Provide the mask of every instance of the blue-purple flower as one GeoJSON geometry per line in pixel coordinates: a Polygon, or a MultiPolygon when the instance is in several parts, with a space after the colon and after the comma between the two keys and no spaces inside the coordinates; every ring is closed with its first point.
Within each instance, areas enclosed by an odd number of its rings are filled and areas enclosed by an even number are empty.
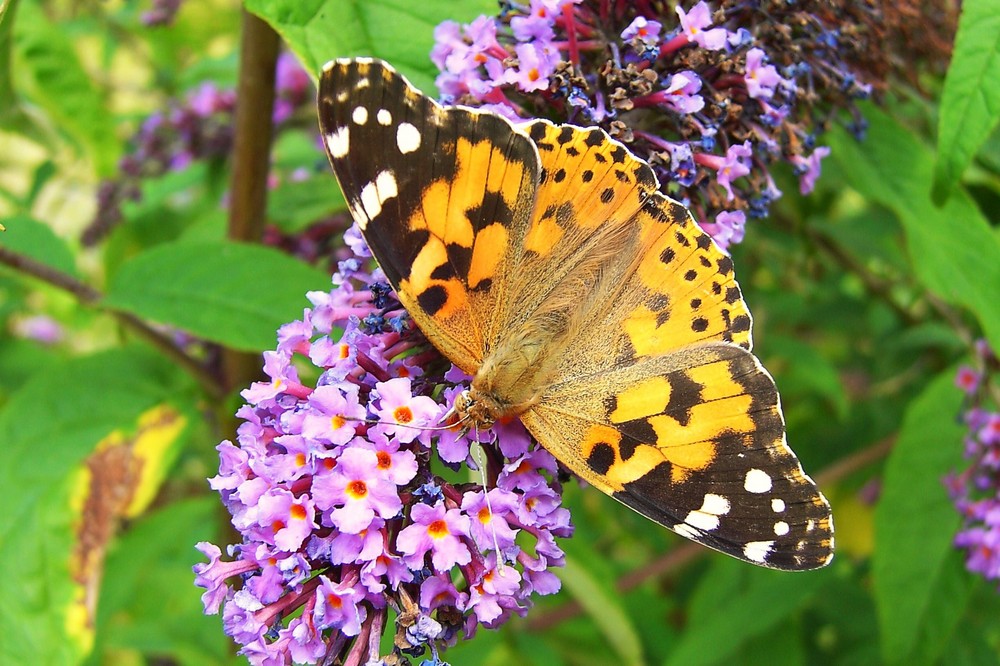
{"type": "Polygon", "coordinates": [[[963,520],[963,525],[955,539],[955,545],[966,553],[966,568],[989,580],[1000,581],[1000,411],[998,407],[1000,363],[985,341],[981,340],[975,344],[974,363],[976,367],[962,366],[956,375],[956,386],[966,395],[967,405],[964,415],[967,431],[965,442],[965,455],[969,463],[967,467],[946,477],[945,484],[963,520]]]}
{"type": "Polygon", "coordinates": [[[230,561],[212,543],[197,544],[210,561],[194,567],[206,613],[222,612],[224,628],[252,664],[316,663],[335,654],[348,663],[381,663],[377,638],[394,612],[396,657],[438,652],[463,636],[471,638],[479,625],[491,628],[527,611],[533,594],[553,594],[560,586],[550,569],[565,563],[555,538],[571,534],[568,510],[561,508],[556,462],[549,453],[532,446],[524,428],[515,421],[473,434],[441,422],[468,377],[445,362],[407,322],[403,310],[379,275],[365,272],[358,257],[342,261],[331,291],[309,293],[313,307],[278,331],[278,349],[264,354],[264,369],[269,378],[244,390],[236,441],[219,444],[220,472],[209,483],[219,493],[243,541],[229,547],[230,561]],[[436,449],[448,467],[476,466],[473,446],[481,448],[486,484],[458,483],[435,474],[430,467],[436,449]],[[304,382],[298,368],[314,363],[316,380],[304,382]]]}
{"type": "MultiPolygon", "coordinates": [[[[228,156],[232,147],[234,114],[236,102],[235,90],[222,88],[207,80],[185,95],[183,99],[170,100],[166,109],[152,113],[143,120],[131,140],[131,149],[118,163],[118,178],[103,181],[98,189],[96,215],[82,237],[84,245],[94,245],[124,219],[122,208],[127,202],[142,200],[142,182],[175,171],[183,171],[195,162],[219,160],[228,156]]],[[[272,121],[279,126],[287,126],[295,111],[313,100],[310,78],[292,54],[283,52],[278,59],[276,69],[276,99],[272,121]]],[[[179,0],[158,0],[148,18],[155,25],[172,19],[172,13],[180,4],[179,0]]]]}
{"type": "Polygon", "coordinates": [[[469,104],[491,109],[513,120],[542,116],[557,121],[600,126],[650,163],[665,193],[684,202],[722,248],[742,240],[745,220],[767,215],[770,204],[781,195],[769,170],[777,161],[792,164],[804,193],[811,191],[820,172],[819,163],[829,149],[813,145],[833,108],[849,108],[872,89],[839,57],[846,44],[829,45],[830,26],[795,2],[754,12],[752,5],[738,0],[683,2],[669,11],[652,3],[605,3],[594,0],[532,0],[528,3],[509,3],[499,17],[481,16],[465,27],[450,21],[438,27],[432,58],[441,71],[437,81],[444,102],[469,104]]]}

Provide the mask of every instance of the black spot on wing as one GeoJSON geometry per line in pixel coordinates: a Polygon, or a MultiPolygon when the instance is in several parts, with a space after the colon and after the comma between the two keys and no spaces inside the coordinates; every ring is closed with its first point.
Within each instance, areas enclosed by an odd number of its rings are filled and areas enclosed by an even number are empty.
{"type": "Polygon", "coordinates": [[[672,418],[684,427],[690,423],[691,409],[702,402],[702,385],[694,381],[685,372],[675,372],[670,374],[669,379],[671,386],[670,398],[664,413],[672,418]]]}
{"type": "Polygon", "coordinates": [[[447,291],[442,285],[432,285],[417,296],[417,300],[421,308],[431,316],[435,315],[447,302],[447,291]]]}
{"type": "Polygon", "coordinates": [[[639,443],[655,444],[657,440],[655,432],[652,426],[647,418],[640,418],[615,425],[627,438],[639,443]]]}
{"type": "Polygon", "coordinates": [[[606,474],[615,461],[615,452],[613,447],[607,443],[599,443],[594,445],[586,461],[589,468],[597,474],[602,475],[606,474]]]}

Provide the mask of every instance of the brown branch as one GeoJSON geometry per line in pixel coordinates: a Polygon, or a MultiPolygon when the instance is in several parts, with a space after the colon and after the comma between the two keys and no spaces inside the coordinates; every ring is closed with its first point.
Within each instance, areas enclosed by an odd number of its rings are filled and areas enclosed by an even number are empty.
{"type": "Polygon", "coordinates": [[[23,274],[33,277],[74,295],[80,303],[108,313],[126,328],[174,361],[196,380],[205,392],[213,398],[220,398],[224,394],[218,382],[204,366],[177,346],[168,336],[157,330],[133,314],[107,307],[101,304],[103,295],[92,287],[68,275],[40,262],[0,246],[0,264],[6,265],[23,274]]]}
{"type": "MultiPolygon", "coordinates": [[[[262,236],[266,217],[267,189],[273,124],[272,117],[275,94],[275,71],[279,48],[279,38],[272,28],[261,19],[244,9],[242,15],[242,29],[239,76],[234,126],[228,236],[232,240],[247,242],[259,242],[262,236]]],[[[230,389],[248,384],[260,373],[259,355],[223,348],[222,364],[226,387],[230,389]]]]}
{"type": "MultiPolygon", "coordinates": [[[[676,572],[709,552],[705,547],[693,542],[686,542],[656,560],[623,576],[616,584],[617,591],[624,593],[651,579],[676,572]]],[[[819,486],[831,485],[866,467],[879,461],[888,455],[895,441],[895,436],[890,436],[864,449],[849,455],[825,468],[815,478],[819,486]]],[[[524,624],[529,631],[540,632],[580,615],[584,610],[577,601],[571,601],[548,612],[534,616],[524,624]]]]}

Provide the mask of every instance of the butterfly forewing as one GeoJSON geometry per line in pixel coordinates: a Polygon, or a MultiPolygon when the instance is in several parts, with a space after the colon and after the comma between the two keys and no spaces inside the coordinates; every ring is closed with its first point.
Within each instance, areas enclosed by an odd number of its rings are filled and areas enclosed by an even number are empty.
{"type": "Polygon", "coordinates": [[[827,503],[785,442],[785,428],[774,382],[751,352],[751,319],[734,276],[732,262],[695,223],[682,205],[661,195],[651,169],[601,130],[533,121],[515,126],[493,113],[435,104],[383,62],[361,59],[333,61],[323,69],[319,99],[320,125],[335,172],[367,243],[417,325],[449,360],[476,377],[472,385],[523,411],[520,417],[533,436],[571,470],[632,508],[684,536],[754,564],[793,571],[826,565],[833,553],[832,517],[827,503]]]}
{"type": "Polygon", "coordinates": [[[417,91],[388,65],[375,59],[335,60],[324,67],[319,90],[319,116],[322,135],[335,172],[353,214],[371,250],[405,306],[429,339],[462,369],[472,373],[480,365],[487,330],[498,326],[493,313],[502,293],[513,249],[521,246],[509,239],[522,236],[532,211],[538,166],[537,151],[528,137],[513,130],[509,122],[494,114],[457,107],[445,109],[417,91]]]}

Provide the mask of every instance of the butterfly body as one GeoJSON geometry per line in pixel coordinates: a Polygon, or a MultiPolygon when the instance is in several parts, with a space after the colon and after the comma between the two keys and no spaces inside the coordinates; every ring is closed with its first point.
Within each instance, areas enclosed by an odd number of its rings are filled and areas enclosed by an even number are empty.
{"type": "Polygon", "coordinates": [[[335,172],[362,233],[414,322],[443,354],[474,379],[452,408],[465,425],[482,428],[518,417],[532,435],[570,470],[630,507],[686,537],[754,564],[793,570],[821,567],[833,556],[832,519],[828,505],[785,442],[785,430],[775,383],[751,352],[751,320],[728,257],[716,247],[681,204],[660,194],[651,168],[601,130],[536,120],[515,126],[497,114],[460,107],[442,108],[379,60],[337,60],[324,67],[319,100],[321,128],[335,172]]]}

